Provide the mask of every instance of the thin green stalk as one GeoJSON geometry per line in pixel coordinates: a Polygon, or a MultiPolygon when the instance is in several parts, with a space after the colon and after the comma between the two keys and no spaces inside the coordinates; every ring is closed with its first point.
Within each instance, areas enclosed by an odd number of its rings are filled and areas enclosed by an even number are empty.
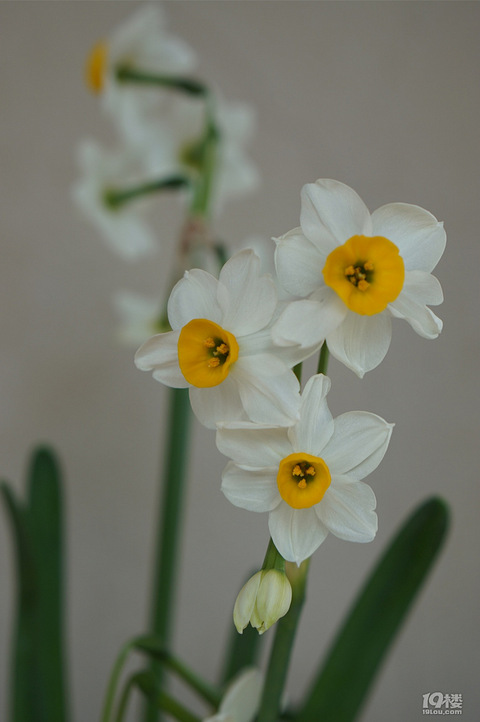
{"type": "Polygon", "coordinates": [[[133,645],[136,651],[142,652],[159,661],[166,667],[177,674],[180,678],[209,703],[214,707],[218,707],[221,700],[221,694],[218,689],[203,679],[186,665],[179,658],[175,656],[156,638],[145,636],[135,639],[133,645]]]}
{"type": "Polygon", "coordinates": [[[209,108],[202,150],[201,167],[201,172],[194,187],[194,192],[190,210],[192,215],[204,218],[208,218],[214,178],[217,166],[217,152],[219,137],[219,131],[214,122],[212,109],[209,108]]]}
{"type": "Polygon", "coordinates": [[[321,373],[326,375],[327,373],[329,359],[330,353],[326,341],[324,341],[320,353],[318,366],[317,373],[319,374],[321,373]]]}
{"type": "Polygon", "coordinates": [[[287,563],[287,573],[292,586],[292,603],[289,611],[277,624],[274,642],[271,651],[258,718],[258,722],[276,722],[280,714],[280,706],[285,684],[291,654],[301,613],[305,598],[305,591],[309,560],[305,560],[298,569],[294,564],[287,563]]]}
{"type": "Polygon", "coordinates": [[[154,680],[149,672],[141,672],[135,675],[135,681],[138,687],[149,699],[152,704],[171,715],[181,722],[201,722],[200,719],[167,693],[159,689],[154,680]]]}
{"type": "Polygon", "coordinates": [[[133,673],[128,679],[124,686],[122,694],[120,699],[115,718],[115,722],[123,722],[123,721],[127,708],[130,698],[131,693],[135,687],[137,682],[137,673],[133,673]]]}
{"type": "Polygon", "coordinates": [[[154,193],[166,190],[172,190],[188,186],[192,183],[189,178],[178,174],[158,179],[125,189],[108,189],[104,192],[103,199],[106,205],[113,210],[116,210],[126,203],[138,198],[154,193]]]}
{"type": "Polygon", "coordinates": [[[269,542],[262,567],[262,570],[275,569],[284,572],[285,570],[285,560],[281,554],[278,551],[272,539],[270,538],[269,542]]]}
{"type": "Polygon", "coordinates": [[[134,646],[135,640],[126,643],[122,648],[118,655],[112,670],[108,685],[103,707],[101,719],[101,722],[108,722],[110,721],[113,709],[116,691],[120,676],[128,656],[134,646]]]}
{"type": "MultiPolygon", "coordinates": [[[[191,417],[189,397],[187,389],[171,389],[170,394],[170,405],[166,443],[165,447],[167,455],[165,459],[162,482],[163,488],[159,516],[160,523],[158,530],[154,568],[152,593],[150,631],[161,639],[165,646],[169,646],[173,625],[173,613],[180,544],[180,535],[187,470],[189,433],[191,417]]],[[[163,667],[157,660],[150,665],[158,686],[162,685],[163,667]]],[[[154,707],[149,706],[145,715],[145,722],[156,722],[158,714],[154,707]]]]}
{"type": "Polygon", "coordinates": [[[159,708],[166,712],[167,712],[181,722],[201,722],[200,718],[192,713],[180,703],[165,692],[159,692],[155,702],[159,708]]]}
{"type": "Polygon", "coordinates": [[[202,83],[194,79],[181,76],[167,76],[148,72],[132,68],[127,65],[117,67],[115,75],[118,82],[128,83],[167,88],[183,92],[189,95],[204,96],[208,94],[208,88],[202,83]]]}

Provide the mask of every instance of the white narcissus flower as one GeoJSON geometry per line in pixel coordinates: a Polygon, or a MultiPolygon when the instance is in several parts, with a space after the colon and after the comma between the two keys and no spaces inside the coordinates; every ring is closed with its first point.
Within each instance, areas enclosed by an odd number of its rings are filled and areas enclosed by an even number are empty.
{"type": "Polygon", "coordinates": [[[217,714],[207,718],[202,722],[253,722],[258,711],[260,704],[263,685],[263,675],[257,668],[247,668],[240,673],[232,682],[229,686],[223,698],[218,710],[217,714]]]}
{"type": "Polygon", "coordinates": [[[285,559],[299,564],[316,550],[330,532],[341,539],[359,542],[370,542],[377,532],[376,500],[372,489],[361,480],[376,468],[386,452],[393,426],[374,414],[363,412],[347,412],[333,420],[325,399],[331,385],[328,377],[321,374],[309,378],[302,395],[298,420],[289,428],[274,428],[245,423],[218,426],[217,445],[221,453],[232,459],[225,468],[222,479],[222,489],[226,497],[235,505],[252,511],[269,513],[269,530],[276,548],[285,559]]]}
{"type": "Polygon", "coordinates": [[[277,297],[272,278],[260,275],[260,259],[251,249],[238,252],[223,266],[218,280],[207,272],[197,269],[187,272],[174,288],[168,301],[168,318],[173,331],[155,336],[142,345],[135,356],[135,364],[142,370],[151,370],[155,379],[175,388],[189,388],[192,407],[196,415],[205,426],[213,429],[218,421],[249,419],[260,423],[268,421],[280,425],[290,425],[298,408],[299,385],[291,367],[308,356],[312,350],[293,346],[277,349],[271,341],[270,326],[277,310],[277,297]]]}
{"type": "Polygon", "coordinates": [[[100,232],[110,248],[127,260],[132,260],[153,253],[158,248],[158,242],[153,231],[142,216],[146,201],[135,200],[113,208],[106,199],[106,194],[110,191],[134,186],[145,180],[141,167],[141,159],[129,150],[108,153],[97,142],[86,140],[78,148],[78,158],[82,175],[73,187],[73,198],[79,208],[91,221],[100,232]]]}
{"type": "Polygon", "coordinates": [[[237,631],[241,634],[249,623],[262,634],[287,613],[290,607],[292,598],[292,590],[290,582],[284,571],[272,568],[270,569],[263,569],[252,576],[241,589],[235,602],[233,616],[237,631]]]}
{"type": "Polygon", "coordinates": [[[160,88],[151,88],[130,83],[126,84],[118,81],[115,76],[116,69],[120,66],[127,66],[131,69],[161,75],[173,75],[189,73],[197,64],[194,52],[184,41],[168,32],[163,10],[158,2],[143,7],[112,32],[108,39],[102,40],[95,45],[88,59],[86,74],[87,83],[93,91],[101,95],[102,103],[104,108],[121,129],[125,130],[135,126],[142,114],[158,106],[160,99],[160,88]]]}
{"type": "MultiPolygon", "coordinates": [[[[127,142],[143,150],[150,173],[156,176],[179,174],[196,179],[201,169],[201,148],[204,137],[208,110],[204,99],[177,95],[171,97],[168,107],[163,108],[162,115],[155,117],[146,113],[137,123],[129,125],[125,137],[127,142]]],[[[219,134],[216,150],[216,164],[212,192],[212,205],[216,212],[220,211],[225,203],[232,198],[242,196],[256,189],[260,183],[258,169],[247,154],[246,149],[252,138],[255,125],[254,111],[247,103],[229,102],[221,98],[215,98],[213,117],[219,134]]]]}
{"type": "Polygon", "coordinates": [[[431,339],[437,338],[443,324],[426,305],[439,305],[443,299],[442,289],[437,279],[431,275],[445,248],[446,237],[443,225],[429,212],[417,206],[403,203],[392,203],[383,206],[371,214],[356,192],[340,182],[331,180],[319,180],[302,188],[301,226],[277,239],[276,264],[279,281],[290,293],[302,299],[291,304],[276,324],[273,333],[276,342],[285,344],[325,339],[332,354],[360,376],[377,366],[385,356],[391,342],[391,317],[404,318],[420,336],[431,339]]]}

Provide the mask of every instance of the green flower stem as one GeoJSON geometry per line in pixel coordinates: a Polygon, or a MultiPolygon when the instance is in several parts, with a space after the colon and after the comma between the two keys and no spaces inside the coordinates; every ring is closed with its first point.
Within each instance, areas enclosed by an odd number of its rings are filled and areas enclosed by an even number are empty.
{"type": "Polygon", "coordinates": [[[194,186],[194,191],[190,211],[192,215],[207,218],[209,214],[211,195],[213,187],[213,182],[217,166],[217,151],[220,134],[214,120],[214,111],[209,102],[205,132],[201,152],[201,172],[194,186]]]}
{"type": "Polygon", "coordinates": [[[104,192],[103,199],[105,204],[113,210],[117,210],[126,203],[146,195],[167,190],[172,190],[189,186],[191,183],[190,179],[185,176],[179,175],[174,175],[144,183],[134,187],[122,190],[118,189],[108,189],[104,192]]]}
{"type": "Polygon", "coordinates": [[[157,660],[179,676],[187,684],[202,697],[214,707],[218,707],[221,700],[221,692],[215,687],[210,684],[200,677],[175,656],[156,638],[147,636],[135,638],[133,645],[136,651],[142,652],[157,660]]]}
{"type": "Polygon", "coordinates": [[[207,87],[201,82],[191,78],[179,76],[169,76],[153,74],[147,71],[138,70],[125,65],[121,65],[116,68],[115,75],[118,82],[153,86],[173,89],[190,95],[199,96],[205,96],[209,93],[207,87]]]}
{"type": "Polygon", "coordinates": [[[135,643],[135,639],[126,643],[122,648],[118,655],[112,670],[108,685],[101,717],[101,722],[109,722],[112,714],[117,685],[122,671],[128,656],[134,647],[135,643]]]}
{"type": "Polygon", "coordinates": [[[330,353],[326,341],[324,341],[320,353],[318,366],[317,373],[319,374],[321,373],[326,375],[327,373],[329,359],[330,353]]]}
{"type": "MultiPolygon", "coordinates": [[[[276,722],[280,712],[280,704],[287,675],[289,662],[305,597],[305,591],[309,560],[305,560],[299,567],[287,562],[287,574],[292,586],[292,601],[291,606],[287,614],[277,622],[275,637],[270,657],[262,698],[258,722],[276,722]]],[[[317,372],[326,374],[329,360],[329,352],[326,342],[324,342],[320,354],[317,372]]],[[[272,559],[275,552],[280,558],[271,539],[265,559],[264,566],[272,559]]],[[[299,364],[293,369],[300,381],[301,378],[301,364],[299,364]]]]}
{"type": "MultiPolygon", "coordinates": [[[[180,541],[181,519],[183,512],[188,456],[187,452],[191,417],[189,397],[187,389],[171,389],[170,394],[170,406],[168,428],[165,448],[166,454],[162,483],[163,489],[159,517],[160,522],[157,540],[152,592],[150,632],[161,639],[165,647],[169,644],[173,626],[172,613],[174,605],[180,541]]],[[[163,666],[157,661],[153,661],[151,668],[159,687],[163,672],[163,666]]],[[[155,722],[158,718],[157,710],[151,706],[146,711],[145,722],[155,722]]]]}
{"type": "Polygon", "coordinates": [[[284,572],[285,570],[285,560],[282,555],[278,552],[272,539],[270,538],[269,542],[262,567],[262,570],[275,569],[284,572]]]}
{"type": "Polygon", "coordinates": [[[193,714],[180,703],[165,692],[159,692],[153,702],[158,706],[158,708],[168,713],[181,722],[201,722],[200,718],[193,714]]]}
{"type": "Polygon", "coordinates": [[[276,722],[280,714],[280,706],[286,680],[289,662],[305,597],[305,591],[309,560],[305,560],[299,567],[291,563],[286,564],[288,577],[292,586],[292,601],[291,606],[287,614],[277,622],[274,642],[271,651],[258,718],[258,722],[276,722]]]}
{"type": "Polygon", "coordinates": [[[154,706],[161,709],[182,722],[201,722],[200,719],[167,693],[159,689],[149,672],[140,672],[135,675],[135,682],[138,687],[149,699],[154,706]]]}
{"type": "Polygon", "coordinates": [[[133,673],[128,679],[124,687],[120,700],[115,718],[115,722],[123,722],[124,717],[126,712],[131,693],[135,687],[137,682],[137,673],[133,673]]]}
{"type": "Polygon", "coordinates": [[[159,692],[155,700],[155,702],[159,708],[166,712],[167,712],[181,722],[201,722],[200,718],[192,713],[180,703],[165,692],[159,692]]]}

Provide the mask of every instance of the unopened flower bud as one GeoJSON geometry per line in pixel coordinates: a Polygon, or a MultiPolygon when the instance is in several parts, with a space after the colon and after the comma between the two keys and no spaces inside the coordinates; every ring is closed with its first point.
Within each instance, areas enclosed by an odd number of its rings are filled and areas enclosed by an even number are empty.
{"type": "Polygon", "coordinates": [[[256,611],[258,616],[262,621],[261,627],[257,627],[260,635],[287,613],[290,607],[292,598],[292,590],[291,585],[285,573],[276,569],[270,569],[265,571],[258,590],[256,601],[256,611]]]}
{"type": "Polygon", "coordinates": [[[241,590],[235,603],[233,616],[235,626],[240,634],[249,623],[261,634],[287,613],[290,607],[292,596],[292,591],[290,583],[285,573],[276,569],[260,570],[251,577],[241,590]]]}
{"type": "Polygon", "coordinates": [[[255,609],[257,593],[263,573],[263,571],[259,571],[250,578],[242,588],[238,595],[234,606],[233,617],[236,629],[241,634],[250,621],[255,609]]]}

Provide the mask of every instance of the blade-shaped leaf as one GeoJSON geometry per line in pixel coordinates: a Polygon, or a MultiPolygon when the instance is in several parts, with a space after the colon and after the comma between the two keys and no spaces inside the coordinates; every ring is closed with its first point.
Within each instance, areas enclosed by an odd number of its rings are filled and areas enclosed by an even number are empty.
{"type": "Polygon", "coordinates": [[[63,519],[61,479],[58,463],[52,451],[42,446],[33,453],[28,476],[29,507],[28,512],[28,522],[32,543],[32,552],[34,559],[37,591],[35,635],[36,663],[36,674],[34,694],[37,700],[37,720],[48,722],[65,722],[67,717],[65,684],[66,670],[63,635],[63,519]]]}
{"type": "Polygon", "coordinates": [[[409,517],[380,560],[354,604],[306,698],[306,702],[296,717],[296,722],[311,722],[316,719],[325,722],[353,722],[365,698],[383,659],[442,546],[448,527],[449,514],[447,505],[442,499],[432,498],[424,503],[409,517]]]}
{"type": "Polygon", "coordinates": [[[16,560],[17,589],[16,593],[15,616],[13,627],[10,700],[9,705],[9,717],[12,722],[35,722],[35,701],[32,695],[26,694],[25,690],[31,689],[34,682],[35,660],[34,637],[36,592],[34,567],[28,533],[25,508],[15,499],[11,488],[3,481],[0,487],[1,496],[11,524],[16,560]]]}
{"type": "Polygon", "coordinates": [[[201,677],[175,656],[164,646],[159,638],[151,635],[146,635],[136,639],[133,648],[164,664],[166,668],[175,673],[189,686],[214,707],[219,705],[221,698],[221,694],[219,690],[201,677]]]}

